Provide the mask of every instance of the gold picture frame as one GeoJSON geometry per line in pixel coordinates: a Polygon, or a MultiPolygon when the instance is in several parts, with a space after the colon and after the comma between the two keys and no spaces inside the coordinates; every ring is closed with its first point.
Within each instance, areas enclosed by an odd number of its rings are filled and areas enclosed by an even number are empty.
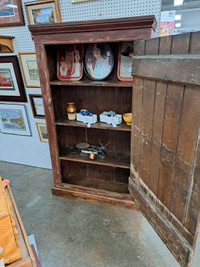
{"type": "Polygon", "coordinates": [[[40,88],[40,82],[38,68],[37,64],[36,53],[34,52],[19,52],[19,59],[26,87],[29,88],[40,88]]]}
{"type": "Polygon", "coordinates": [[[58,0],[36,0],[38,1],[26,2],[25,1],[25,6],[28,22],[28,23],[33,25],[50,23],[54,23],[61,22],[61,17],[60,13],[59,4],[58,0]]]}
{"type": "Polygon", "coordinates": [[[37,128],[40,141],[41,142],[49,143],[48,142],[48,137],[46,123],[40,123],[36,122],[36,124],[37,128]]]}

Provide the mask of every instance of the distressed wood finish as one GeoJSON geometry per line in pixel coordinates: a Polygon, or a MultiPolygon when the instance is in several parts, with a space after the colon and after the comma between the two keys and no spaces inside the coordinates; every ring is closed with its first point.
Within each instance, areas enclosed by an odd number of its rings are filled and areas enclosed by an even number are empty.
{"type": "Polygon", "coordinates": [[[144,40],[135,41],[135,55],[133,61],[133,113],[134,123],[132,127],[131,154],[131,174],[129,186],[133,198],[154,228],[181,266],[191,266],[198,231],[200,216],[200,206],[199,202],[200,188],[199,178],[200,174],[200,83],[199,77],[200,63],[200,33],[196,32],[144,41],[144,40]],[[141,44],[143,53],[138,48],[141,44]]]}
{"type": "MultiPolygon", "coordinates": [[[[143,16],[145,17],[125,18],[108,20],[61,23],[42,25],[30,25],[29,28],[35,41],[37,60],[39,69],[41,86],[45,112],[54,179],[54,185],[52,192],[57,195],[71,197],[124,207],[135,209],[135,205],[129,194],[128,187],[128,178],[130,174],[130,157],[131,127],[123,123],[119,127],[113,128],[109,125],[97,122],[90,129],[86,125],[76,121],[68,121],[66,114],[67,102],[74,101],[78,111],[85,108],[98,115],[107,110],[113,110],[117,113],[122,114],[127,112],[131,112],[132,104],[132,82],[122,82],[117,79],[117,68],[118,50],[120,41],[130,41],[141,38],[150,38],[153,29],[155,31],[156,23],[154,16],[143,16]],[[57,60],[56,55],[60,45],[67,44],[86,44],[98,42],[104,42],[109,43],[115,56],[115,66],[110,76],[105,81],[92,81],[84,73],[81,81],[59,81],[57,77],[57,60]],[[81,142],[99,145],[99,139],[103,145],[109,143],[109,145],[106,149],[107,153],[105,160],[99,159],[92,161],[89,158],[81,157],[78,153],[70,152],[68,147],[72,147],[81,142]]],[[[146,90],[146,100],[148,103],[148,90],[146,90]]],[[[146,123],[149,119],[144,117],[146,123]]]]}

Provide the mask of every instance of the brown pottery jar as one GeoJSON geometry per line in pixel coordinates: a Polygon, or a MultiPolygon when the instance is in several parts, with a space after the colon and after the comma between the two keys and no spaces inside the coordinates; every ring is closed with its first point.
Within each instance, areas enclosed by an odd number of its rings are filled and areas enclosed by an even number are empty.
{"type": "Polygon", "coordinates": [[[71,120],[75,120],[76,118],[76,108],[74,104],[74,102],[68,102],[67,105],[67,109],[68,119],[71,120]]]}

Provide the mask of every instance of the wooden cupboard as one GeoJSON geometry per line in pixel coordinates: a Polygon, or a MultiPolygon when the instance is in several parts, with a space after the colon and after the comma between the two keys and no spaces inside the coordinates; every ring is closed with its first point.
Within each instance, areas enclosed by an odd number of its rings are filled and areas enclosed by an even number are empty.
{"type": "Polygon", "coordinates": [[[47,125],[54,178],[53,194],[109,204],[135,209],[136,204],[177,260],[181,266],[191,266],[198,229],[199,214],[200,206],[198,199],[200,188],[199,178],[200,170],[199,128],[200,122],[200,77],[199,73],[200,63],[200,32],[145,40],[142,38],[150,38],[155,29],[156,23],[154,16],[146,16],[131,18],[54,24],[50,25],[37,25],[29,26],[35,43],[38,64],[47,125]],[[104,81],[92,81],[84,74],[80,81],[59,81],[56,77],[56,55],[60,45],[69,44],[87,44],[96,43],[110,43],[115,55],[115,68],[109,77],[104,81]],[[133,112],[133,123],[131,127],[123,123],[116,128],[98,122],[89,128],[76,121],[68,121],[66,115],[67,102],[74,101],[78,110],[84,107],[99,115],[104,110],[114,110],[118,113],[133,112]],[[133,41],[134,50],[133,67],[133,82],[122,82],[117,79],[117,55],[119,43],[125,41],[133,41]],[[93,161],[70,152],[65,148],[81,142],[88,142],[94,145],[98,145],[99,140],[104,144],[110,142],[105,160],[97,159],[93,161]]]}

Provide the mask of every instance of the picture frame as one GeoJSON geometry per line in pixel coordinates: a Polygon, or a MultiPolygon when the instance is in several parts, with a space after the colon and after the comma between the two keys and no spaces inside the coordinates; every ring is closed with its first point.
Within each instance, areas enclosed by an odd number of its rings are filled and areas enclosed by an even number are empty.
{"type": "Polygon", "coordinates": [[[23,75],[25,83],[25,86],[28,88],[40,88],[40,82],[38,68],[36,54],[35,52],[19,52],[19,58],[23,75]]]}
{"type": "Polygon", "coordinates": [[[29,98],[33,114],[34,118],[40,119],[44,119],[45,117],[43,102],[42,95],[38,94],[29,94],[29,98]]]}
{"type": "Polygon", "coordinates": [[[23,13],[22,9],[22,5],[21,0],[10,0],[4,1],[6,0],[1,0],[0,3],[0,27],[20,26],[21,26],[25,25],[23,13]]]}
{"type": "Polygon", "coordinates": [[[87,2],[94,1],[96,0],[71,0],[71,3],[74,4],[82,3],[87,2]]]}
{"type": "Polygon", "coordinates": [[[13,104],[6,104],[0,103],[0,129],[1,133],[5,134],[9,134],[25,136],[31,136],[31,133],[29,124],[25,107],[25,105],[13,104]]]}
{"type": "Polygon", "coordinates": [[[28,22],[30,24],[36,25],[39,24],[54,23],[61,22],[61,17],[60,13],[59,4],[58,0],[36,0],[38,1],[26,2],[25,1],[25,6],[28,22]]]}
{"type": "Polygon", "coordinates": [[[113,69],[114,65],[114,55],[110,45],[109,45],[105,43],[97,43],[95,44],[89,44],[85,51],[84,64],[84,68],[87,75],[90,79],[95,80],[103,80],[107,78],[111,73],[113,69]]]}
{"type": "Polygon", "coordinates": [[[48,135],[47,130],[46,123],[39,123],[37,122],[36,124],[37,128],[40,141],[41,142],[49,143],[48,142],[48,135]]]}
{"type": "Polygon", "coordinates": [[[129,42],[123,42],[119,44],[118,55],[118,60],[117,75],[118,79],[122,81],[133,81],[132,72],[132,61],[131,59],[133,55],[133,42],[127,41],[129,42]]]}
{"type": "Polygon", "coordinates": [[[25,102],[27,102],[24,86],[17,56],[1,56],[0,59],[0,101],[25,102]]]}
{"type": "Polygon", "coordinates": [[[83,72],[82,56],[83,52],[82,51],[83,49],[81,44],[73,45],[67,44],[69,45],[62,45],[58,47],[57,52],[57,76],[59,80],[79,80],[82,78],[83,72]]]}

